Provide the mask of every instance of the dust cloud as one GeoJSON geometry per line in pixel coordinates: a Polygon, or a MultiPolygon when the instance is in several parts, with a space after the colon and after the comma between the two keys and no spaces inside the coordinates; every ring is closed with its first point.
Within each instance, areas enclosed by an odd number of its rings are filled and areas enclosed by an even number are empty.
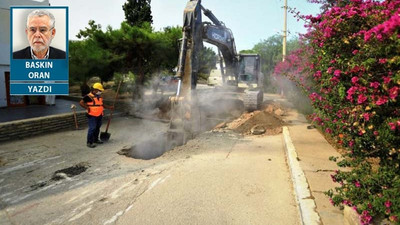
{"type": "MultiPolygon", "coordinates": [[[[194,136],[205,131],[213,130],[218,124],[226,124],[225,128],[247,135],[255,135],[255,133],[260,132],[266,135],[274,135],[281,132],[281,127],[283,123],[278,112],[283,110],[278,106],[268,106],[264,104],[261,110],[253,112],[246,112],[242,99],[243,93],[239,91],[236,87],[218,87],[203,85],[198,85],[196,89],[191,91],[190,115],[191,117],[190,121],[184,124],[183,128],[192,132],[194,136]]],[[[135,100],[130,111],[130,115],[143,119],[139,121],[136,127],[140,128],[143,132],[136,132],[134,135],[126,134],[126,139],[129,144],[119,151],[119,154],[139,159],[150,159],[157,158],[170,149],[172,145],[167,137],[170,124],[171,114],[171,106],[170,97],[176,96],[177,86],[173,83],[167,83],[159,77],[155,77],[146,88],[141,89],[143,92],[140,98],[135,100]],[[153,120],[153,124],[148,122],[153,120]]],[[[293,94],[296,89],[288,82],[286,92],[293,94]]]]}
{"type": "MultiPolygon", "coordinates": [[[[167,138],[167,133],[171,116],[171,103],[168,98],[176,95],[177,86],[172,83],[166,84],[157,76],[148,86],[148,88],[143,88],[142,93],[140,98],[135,99],[129,113],[131,116],[143,119],[134,126],[144,131],[141,133],[135,132],[135,134],[125,134],[123,139],[128,144],[120,150],[118,154],[139,159],[151,159],[159,157],[166,151],[170,150],[171,144],[167,138]]],[[[238,94],[233,90],[227,90],[220,87],[216,88],[203,85],[199,85],[196,90],[192,90],[191,107],[191,120],[185,127],[189,126],[189,130],[196,134],[213,129],[218,123],[230,121],[240,116],[244,111],[244,106],[238,94]]]]}

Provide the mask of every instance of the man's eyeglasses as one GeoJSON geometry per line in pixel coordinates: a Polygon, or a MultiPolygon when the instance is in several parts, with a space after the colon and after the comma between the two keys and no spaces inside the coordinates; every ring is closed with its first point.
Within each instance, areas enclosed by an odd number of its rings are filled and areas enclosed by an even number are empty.
{"type": "Polygon", "coordinates": [[[48,29],[47,27],[39,27],[39,29],[35,27],[29,27],[28,29],[29,33],[34,34],[37,32],[38,29],[40,33],[45,34],[53,29],[53,28],[48,29]]]}

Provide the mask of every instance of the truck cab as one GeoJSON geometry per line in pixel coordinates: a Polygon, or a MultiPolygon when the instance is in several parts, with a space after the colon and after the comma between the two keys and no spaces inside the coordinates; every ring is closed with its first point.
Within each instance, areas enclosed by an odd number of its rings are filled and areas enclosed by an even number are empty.
{"type": "Polygon", "coordinates": [[[261,72],[260,60],[260,56],[257,54],[240,54],[239,56],[238,67],[237,72],[238,70],[238,86],[239,88],[248,89],[253,89],[262,88],[263,82],[263,76],[261,72]]]}

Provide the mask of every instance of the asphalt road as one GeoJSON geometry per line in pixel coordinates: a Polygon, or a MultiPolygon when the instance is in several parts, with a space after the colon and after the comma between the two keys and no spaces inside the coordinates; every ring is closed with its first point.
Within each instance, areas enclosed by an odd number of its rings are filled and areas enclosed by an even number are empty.
{"type": "Polygon", "coordinates": [[[0,147],[0,224],[173,224],[300,224],[292,186],[282,144],[282,135],[255,137],[245,137],[227,130],[216,132],[206,132],[184,145],[167,152],[160,157],[150,160],[136,159],[117,154],[124,147],[154,139],[159,134],[165,132],[168,124],[125,117],[114,119],[110,127],[111,140],[107,143],[90,150],[85,144],[86,130],[64,131],[18,141],[3,143],[0,147]]]}

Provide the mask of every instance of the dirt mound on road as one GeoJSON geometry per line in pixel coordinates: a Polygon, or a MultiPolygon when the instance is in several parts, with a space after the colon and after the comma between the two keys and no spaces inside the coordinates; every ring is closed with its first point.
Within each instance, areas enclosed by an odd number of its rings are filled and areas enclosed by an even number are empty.
{"type": "Polygon", "coordinates": [[[242,114],[239,118],[227,124],[226,123],[226,128],[245,135],[256,134],[276,135],[282,132],[282,126],[284,123],[281,117],[284,113],[284,110],[278,106],[270,105],[266,107],[261,111],[256,111],[242,114]]]}

